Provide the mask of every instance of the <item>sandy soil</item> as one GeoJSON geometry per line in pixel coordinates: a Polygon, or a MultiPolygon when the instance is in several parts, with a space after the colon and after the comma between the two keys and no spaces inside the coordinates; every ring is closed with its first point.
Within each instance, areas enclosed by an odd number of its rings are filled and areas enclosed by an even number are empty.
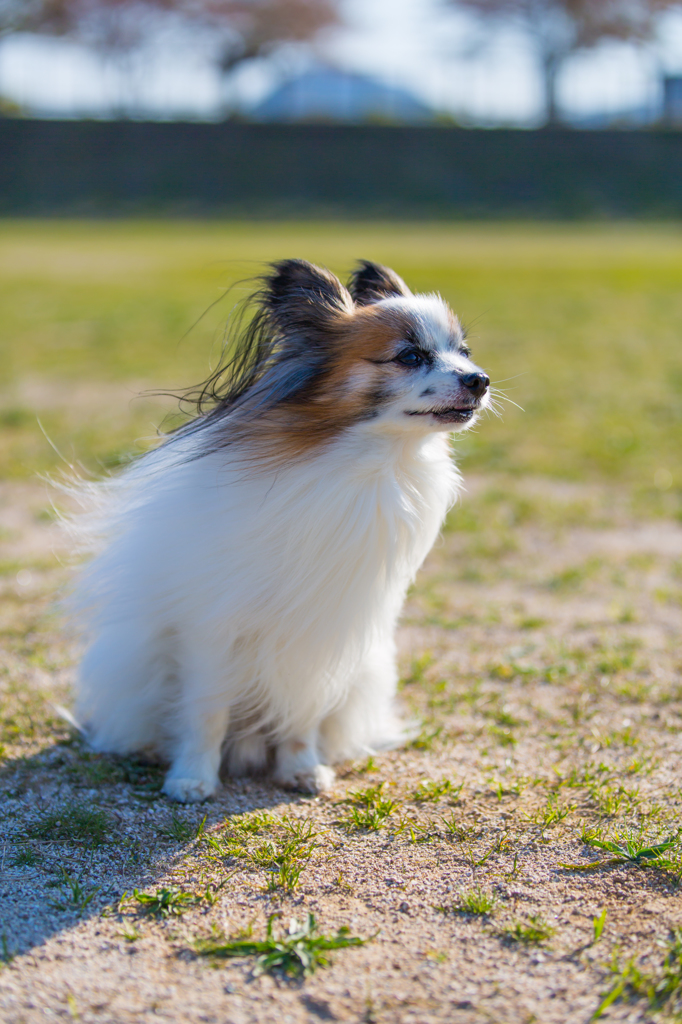
{"type": "Polygon", "coordinates": [[[53,601],[68,578],[62,537],[46,509],[45,489],[22,483],[0,490],[0,538],[3,542],[2,627],[1,904],[0,1020],[16,1024],[58,1019],[117,1024],[149,1019],[223,1024],[320,1021],[586,1024],[619,977],[623,992],[603,1013],[604,1021],[663,1021],[682,1008],[682,970],[667,1002],[653,995],[674,928],[682,926],[682,853],[676,837],[682,799],[682,658],[678,644],[682,614],[682,524],[635,519],[626,498],[604,490],[534,481],[472,481],[464,506],[431,556],[409,600],[400,634],[406,714],[420,717],[422,730],[410,747],[340,769],[338,784],[329,799],[287,794],[263,780],[227,781],[219,798],[201,807],[173,808],[159,795],[160,772],[152,766],[91,755],[52,709],[67,698],[78,647],[66,634],[53,601]],[[275,930],[311,911],[326,936],[345,926],[368,943],[331,954],[333,963],[304,978],[254,973],[254,959],[219,960],[197,954],[196,939],[248,930],[262,939],[269,914],[282,913],[275,930]],[[190,893],[197,902],[166,918],[146,912],[132,890],[153,895],[164,886],[190,893]],[[313,838],[295,848],[300,877],[289,884],[263,850],[280,851],[306,820],[313,838]],[[641,850],[672,837],[672,844],[653,864],[645,857],[625,862],[594,844],[628,836],[641,850]],[[374,808],[376,830],[352,825],[351,814],[374,808]],[[270,814],[248,833],[242,816],[256,810],[270,814]],[[471,913],[474,893],[487,897],[488,912],[471,913]],[[632,958],[649,982],[639,984],[626,965],[632,958]],[[593,921],[606,910],[602,933],[593,921]],[[102,812],[93,824],[84,811],[102,812]]]}

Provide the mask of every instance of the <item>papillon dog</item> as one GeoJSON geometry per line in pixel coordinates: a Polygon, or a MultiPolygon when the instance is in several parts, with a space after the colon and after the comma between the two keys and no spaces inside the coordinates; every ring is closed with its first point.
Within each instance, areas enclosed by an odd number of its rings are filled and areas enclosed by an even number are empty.
{"type": "Polygon", "coordinates": [[[115,477],[86,487],[91,509],[76,528],[94,544],[95,555],[78,582],[74,600],[91,636],[78,677],[76,714],[95,751],[153,753],[170,763],[163,791],[177,802],[203,801],[217,792],[221,770],[232,776],[268,770],[281,786],[319,793],[334,784],[333,764],[401,743],[405,732],[394,707],[397,679],[394,631],[407,589],[434,542],[461,483],[448,446],[450,432],[470,427],[489,402],[489,377],[472,362],[460,322],[438,294],[415,294],[388,268],[363,260],[345,286],[332,273],[300,259],[272,263],[253,298],[250,319],[227,346],[227,357],[200,392],[196,416],[115,477]]]}

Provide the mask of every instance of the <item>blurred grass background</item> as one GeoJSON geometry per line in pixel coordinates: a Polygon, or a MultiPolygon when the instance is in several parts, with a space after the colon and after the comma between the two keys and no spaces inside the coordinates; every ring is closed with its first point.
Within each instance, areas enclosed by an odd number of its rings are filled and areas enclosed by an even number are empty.
{"type": "Polygon", "coordinates": [[[571,480],[612,480],[640,498],[649,512],[679,513],[682,500],[682,235],[678,226],[630,224],[400,223],[247,223],[172,221],[0,221],[1,470],[4,476],[27,477],[57,468],[61,460],[44,436],[37,420],[64,458],[94,470],[115,465],[145,444],[174,402],[140,395],[147,389],[178,389],[202,380],[219,355],[224,323],[234,302],[245,294],[245,286],[223,295],[230,285],[258,272],[260,262],[295,255],[319,262],[345,277],[356,258],[370,258],[393,266],[414,290],[439,290],[468,326],[474,357],[525,411],[506,405],[502,419],[488,418],[456,443],[465,472],[543,475],[571,480]]]}

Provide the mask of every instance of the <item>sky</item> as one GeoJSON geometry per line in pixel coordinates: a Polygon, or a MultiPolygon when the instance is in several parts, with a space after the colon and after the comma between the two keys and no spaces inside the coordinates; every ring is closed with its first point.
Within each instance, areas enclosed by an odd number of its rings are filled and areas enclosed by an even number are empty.
{"type": "MultiPolygon", "coordinates": [[[[467,123],[532,126],[541,120],[542,100],[532,50],[523,35],[509,31],[484,36],[469,16],[447,12],[443,0],[344,0],[345,28],[330,33],[317,44],[318,58],[400,85],[435,107],[467,123]]],[[[186,36],[172,35],[123,71],[106,65],[85,50],[62,41],[19,36],[6,40],[0,48],[0,93],[32,111],[50,116],[109,115],[122,108],[153,117],[178,116],[208,118],[219,116],[226,99],[247,108],[311,58],[294,49],[284,50],[275,62],[255,62],[241,70],[231,86],[228,98],[207,56],[207,47],[186,36]]],[[[657,44],[643,52],[627,45],[611,43],[572,58],[559,82],[561,104],[570,118],[656,107],[659,101],[661,72],[682,73],[682,14],[665,16],[657,44]]]]}

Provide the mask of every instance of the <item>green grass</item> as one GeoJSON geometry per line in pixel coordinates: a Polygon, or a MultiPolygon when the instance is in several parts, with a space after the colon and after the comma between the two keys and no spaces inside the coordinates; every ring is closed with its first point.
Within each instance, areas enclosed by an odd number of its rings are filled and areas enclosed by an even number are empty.
{"type": "Polygon", "coordinates": [[[339,825],[349,832],[378,831],[387,825],[391,816],[398,806],[396,801],[384,796],[385,781],[361,790],[351,791],[347,799],[343,802],[349,805],[344,816],[339,821],[339,825]]]}
{"type": "Polygon", "coordinates": [[[223,958],[256,957],[253,975],[277,971],[291,976],[312,974],[317,967],[330,963],[329,952],[337,949],[364,945],[367,940],[351,935],[347,927],[341,927],[334,935],[326,936],[319,933],[314,915],[308,912],[306,920],[302,922],[292,919],[287,930],[276,936],[273,924],[280,914],[269,915],[265,940],[253,940],[249,934],[231,939],[224,936],[215,936],[209,939],[197,939],[194,949],[201,955],[223,958]]]}
{"type": "Polygon", "coordinates": [[[202,897],[173,887],[164,887],[151,894],[139,892],[136,888],[133,893],[133,898],[144,912],[161,918],[176,917],[181,916],[183,912],[189,908],[198,904],[202,901],[202,897]]]}
{"type": "Polygon", "coordinates": [[[435,802],[442,800],[442,798],[447,797],[453,802],[457,802],[464,784],[463,782],[457,785],[453,784],[451,780],[443,779],[439,781],[431,780],[422,780],[412,795],[412,800],[418,803],[435,802]]]}
{"type": "Polygon", "coordinates": [[[51,907],[58,911],[76,910],[80,916],[84,913],[96,895],[101,890],[101,886],[91,887],[84,887],[79,880],[70,875],[64,867],[60,865],[59,872],[59,884],[62,888],[62,897],[50,902],[51,907]]]}
{"type": "Polygon", "coordinates": [[[206,816],[197,824],[188,822],[183,819],[173,809],[170,823],[166,826],[159,828],[159,834],[163,837],[179,843],[186,843],[202,837],[206,820],[206,816]]]}
{"type": "Polygon", "coordinates": [[[552,937],[557,930],[551,925],[539,914],[528,915],[527,920],[515,920],[509,925],[501,929],[500,935],[511,941],[526,944],[540,944],[552,937]]]}
{"type": "MultiPolygon", "coordinates": [[[[93,470],[117,464],[132,449],[140,449],[173,403],[134,397],[147,389],[181,388],[203,378],[219,351],[224,321],[241,289],[221,299],[229,285],[256,272],[261,261],[287,256],[305,256],[344,274],[358,256],[391,263],[416,290],[440,290],[467,323],[475,356],[525,412],[507,405],[502,421],[491,418],[457,443],[465,469],[553,475],[567,478],[608,477],[629,482],[652,507],[679,508],[681,490],[682,392],[682,239],[675,227],[638,225],[270,223],[4,221],[0,225],[0,360],[3,366],[1,469],[18,477],[56,468],[59,460],[36,424],[36,415],[67,461],[81,460],[93,470]]],[[[556,585],[574,585],[570,573],[556,585]]]]}
{"type": "Polygon", "coordinates": [[[232,817],[224,829],[203,836],[209,859],[227,859],[240,861],[245,865],[269,872],[265,890],[292,892],[298,887],[301,876],[320,844],[319,840],[321,833],[310,819],[302,819],[289,816],[278,817],[267,812],[256,812],[232,817]]]}
{"type": "Polygon", "coordinates": [[[662,1011],[665,1015],[664,1019],[678,1021],[682,1018],[682,929],[674,928],[670,940],[658,942],[665,952],[662,963],[653,970],[649,970],[633,958],[621,963],[615,956],[610,970],[615,977],[611,986],[604,995],[597,1009],[589,1020],[593,1021],[599,1019],[610,1006],[620,1001],[630,1003],[636,1000],[646,1000],[649,1010],[657,1013],[662,1011]]]}
{"type": "Polygon", "coordinates": [[[462,914],[476,916],[488,916],[493,912],[499,901],[495,895],[486,891],[480,886],[474,886],[474,887],[461,893],[459,902],[455,910],[462,914]]]}
{"type": "Polygon", "coordinates": [[[28,838],[54,842],[69,842],[95,848],[105,843],[109,837],[111,824],[108,817],[103,811],[82,804],[70,803],[45,813],[27,829],[28,838]]]}

